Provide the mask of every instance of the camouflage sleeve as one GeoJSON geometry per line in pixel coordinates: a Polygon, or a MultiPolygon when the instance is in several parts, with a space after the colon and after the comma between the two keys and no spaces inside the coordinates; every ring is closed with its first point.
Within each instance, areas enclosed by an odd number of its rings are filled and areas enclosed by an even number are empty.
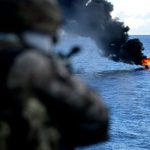
{"type": "Polygon", "coordinates": [[[52,120],[54,125],[55,125],[61,134],[62,140],[61,142],[66,146],[74,147],[80,145],[85,145],[98,142],[107,140],[108,136],[108,111],[106,107],[99,96],[95,93],[75,76],[69,73],[59,58],[53,55],[48,57],[40,54],[34,51],[30,51],[25,53],[18,57],[14,65],[11,70],[9,77],[8,84],[9,88],[14,89],[14,88],[21,89],[21,92],[20,96],[24,102],[28,96],[34,95],[46,106],[48,113],[52,120]]]}

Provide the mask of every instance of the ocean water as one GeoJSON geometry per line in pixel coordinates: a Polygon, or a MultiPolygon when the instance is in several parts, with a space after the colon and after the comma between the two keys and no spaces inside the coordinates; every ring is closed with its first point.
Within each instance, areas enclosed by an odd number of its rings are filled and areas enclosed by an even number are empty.
{"type": "MultiPolygon", "coordinates": [[[[79,45],[81,46],[82,50],[81,52],[72,58],[72,64],[76,74],[78,76],[88,85],[96,91],[102,97],[104,102],[107,106],[109,110],[110,114],[110,126],[109,133],[110,137],[109,141],[103,143],[99,143],[85,147],[80,147],[75,150],[150,150],[150,70],[138,69],[142,66],[130,65],[118,62],[114,62],[100,55],[100,50],[90,38],[85,38],[73,35],[62,35],[63,42],[60,41],[59,45],[56,46],[57,51],[61,50],[66,54],[72,46],[79,45]]],[[[129,38],[138,38],[142,41],[145,48],[144,52],[146,56],[150,56],[150,36],[134,35],[129,38]]]]}

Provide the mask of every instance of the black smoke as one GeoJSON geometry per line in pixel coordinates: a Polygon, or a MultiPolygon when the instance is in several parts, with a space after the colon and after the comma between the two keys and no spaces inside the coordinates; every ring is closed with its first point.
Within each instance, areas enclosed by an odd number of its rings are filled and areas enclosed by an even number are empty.
{"type": "Polygon", "coordinates": [[[115,61],[119,61],[131,64],[135,63],[133,64],[141,65],[141,60],[146,57],[142,54],[143,48],[143,46],[139,39],[135,39],[129,40],[128,32],[130,27],[126,26],[125,26],[123,22],[120,22],[118,18],[114,19],[112,18],[111,13],[113,10],[113,5],[109,2],[105,0],[58,0],[62,9],[62,12],[64,15],[65,24],[64,29],[65,29],[69,32],[73,32],[82,36],[86,36],[92,38],[96,43],[98,47],[102,50],[102,54],[107,57],[115,61]]]}

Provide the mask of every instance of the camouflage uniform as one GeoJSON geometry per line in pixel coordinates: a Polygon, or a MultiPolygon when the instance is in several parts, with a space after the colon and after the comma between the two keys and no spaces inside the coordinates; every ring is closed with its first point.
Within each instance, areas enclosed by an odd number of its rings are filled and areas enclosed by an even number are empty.
{"type": "Polygon", "coordinates": [[[0,75],[0,150],[31,150],[58,150],[64,147],[72,149],[74,147],[82,145],[86,145],[107,140],[108,136],[108,113],[107,109],[100,99],[92,90],[87,87],[74,75],[70,73],[64,65],[59,57],[51,52],[48,54],[29,46],[21,37],[22,32],[26,30],[32,30],[50,34],[52,38],[56,37],[56,31],[60,24],[61,19],[57,5],[54,0],[0,0],[0,9],[2,5],[3,14],[1,14],[3,22],[0,26],[0,31],[6,33],[14,32],[19,38],[19,42],[0,41],[0,66],[1,70],[0,75]],[[7,10],[11,7],[12,13],[7,12],[7,10]]]}

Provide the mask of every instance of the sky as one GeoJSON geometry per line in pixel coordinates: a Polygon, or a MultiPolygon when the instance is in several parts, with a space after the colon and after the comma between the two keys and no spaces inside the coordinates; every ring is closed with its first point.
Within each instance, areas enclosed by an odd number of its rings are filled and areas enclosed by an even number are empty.
{"type": "Polygon", "coordinates": [[[120,21],[122,21],[126,24],[124,25],[128,25],[130,29],[129,34],[132,35],[150,35],[150,0],[106,0],[112,3],[114,7],[114,11],[112,13],[113,18],[118,17],[120,21]]]}

